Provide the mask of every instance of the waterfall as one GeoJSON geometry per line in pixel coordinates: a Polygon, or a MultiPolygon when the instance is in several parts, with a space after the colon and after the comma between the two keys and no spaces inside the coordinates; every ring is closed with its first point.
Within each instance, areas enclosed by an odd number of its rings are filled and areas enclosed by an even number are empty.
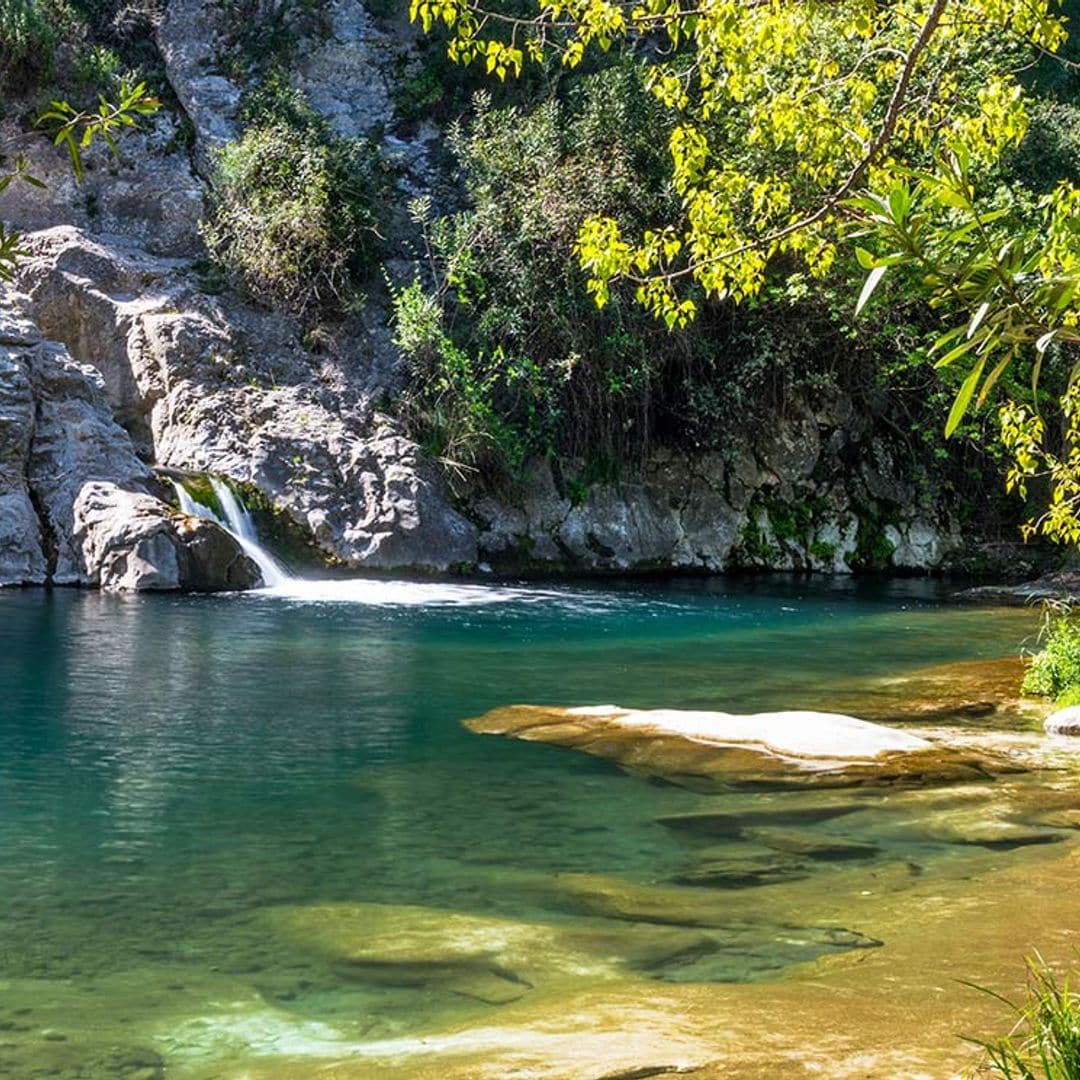
{"type": "Polygon", "coordinates": [[[275,588],[287,584],[293,579],[281,563],[258,542],[255,529],[249,513],[228,485],[218,477],[208,477],[209,483],[221,509],[221,516],[210,507],[197,501],[177,479],[172,481],[182,512],[213,521],[230,533],[259,568],[266,587],[275,588]]]}

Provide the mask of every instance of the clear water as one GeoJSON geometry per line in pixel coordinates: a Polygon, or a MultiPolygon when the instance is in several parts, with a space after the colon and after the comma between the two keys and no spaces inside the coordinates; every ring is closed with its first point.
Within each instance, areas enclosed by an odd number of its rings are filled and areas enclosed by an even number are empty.
{"type": "MultiPolygon", "coordinates": [[[[332,591],[205,598],[26,591],[0,592],[0,1076],[26,1076],[37,1061],[53,1076],[128,1075],[90,1047],[104,1015],[126,1018],[137,1042],[172,1052],[160,1032],[220,993],[219,979],[309,1020],[338,1021],[361,993],[370,1038],[407,1034],[463,1007],[461,1000],[420,990],[363,988],[254,928],[261,912],[279,905],[373,902],[430,906],[528,920],[585,920],[541,884],[555,874],[594,874],[647,883],[670,879],[704,841],[659,826],[660,815],[718,804],[691,792],[629,777],[608,764],[570,751],[469,734],[461,719],[512,702],[715,708],[737,711],[824,707],[840,686],[946,661],[1013,655],[1034,629],[1032,616],[943,605],[930,585],[819,585],[774,581],[612,588],[500,588],[373,584],[332,591]],[[47,1008],[62,987],[66,1046],[85,1049],[58,1062],[32,1011],[47,1008]]],[[[778,941],[775,932],[744,927],[704,966],[656,971],[658,979],[768,979],[826,946],[778,941]]],[[[881,829],[891,858],[945,860],[956,853],[881,829]]],[[[742,809],[775,796],[742,794],[723,798],[742,809]]]]}

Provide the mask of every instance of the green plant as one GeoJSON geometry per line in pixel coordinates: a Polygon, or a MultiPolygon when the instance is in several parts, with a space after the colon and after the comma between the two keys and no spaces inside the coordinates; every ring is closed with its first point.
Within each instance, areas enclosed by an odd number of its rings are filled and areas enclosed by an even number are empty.
{"type": "Polygon", "coordinates": [[[36,0],[0,0],[0,89],[14,89],[29,86],[51,75],[59,36],[54,20],[50,18],[50,12],[36,0]]]}
{"type": "Polygon", "coordinates": [[[838,550],[838,546],[834,543],[816,540],[809,545],[809,552],[812,557],[822,562],[828,562],[834,559],[838,550]]]}
{"type": "Polygon", "coordinates": [[[985,1061],[980,1073],[998,1076],[1008,1080],[1080,1080],[1080,995],[1071,988],[1069,975],[1060,982],[1051,968],[1038,953],[1027,960],[1028,982],[1026,998],[1020,1004],[984,987],[972,987],[1004,1003],[1017,1017],[1009,1034],[993,1040],[971,1039],[967,1040],[984,1049],[985,1061]]]}
{"type": "Polygon", "coordinates": [[[1056,601],[1045,601],[1043,613],[1043,623],[1040,633],[1040,650],[1033,656],[1022,686],[1025,693],[1057,699],[1068,693],[1074,693],[1080,689],[1080,620],[1069,604],[1056,601]]]}
{"type": "Polygon", "coordinates": [[[381,186],[375,174],[372,151],[360,142],[332,138],[316,127],[278,118],[254,125],[219,153],[210,216],[203,226],[203,235],[212,258],[231,279],[258,300],[303,314],[334,304],[347,304],[354,285],[370,267],[377,249],[375,207],[381,186]]]}

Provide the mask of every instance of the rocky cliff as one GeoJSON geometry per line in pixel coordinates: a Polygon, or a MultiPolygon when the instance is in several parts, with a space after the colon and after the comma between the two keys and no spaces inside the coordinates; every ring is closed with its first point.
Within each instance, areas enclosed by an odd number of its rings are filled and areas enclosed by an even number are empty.
{"type": "MultiPolygon", "coordinates": [[[[199,229],[215,151],[238,134],[243,89],[218,55],[225,9],[208,0],[169,0],[157,27],[157,43],[176,102],[124,142],[120,160],[92,150],[85,182],[76,184],[62,154],[9,119],[0,137],[20,144],[47,190],[12,184],[0,197],[0,218],[24,231],[26,254],[0,311],[0,584],[54,582],[118,588],[244,588],[257,580],[254,569],[225,532],[177,512],[151,468],[218,473],[257,493],[329,563],[359,569],[447,572],[465,569],[598,571],[766,568],[846,572],[865,566],[923,569],[940,567],[959,543],[948,509],[925,502],[847,400],[791,410],[764,438],[735,432],[725,453],[687,455],[659,449],[632,479],[583,487],[564,483],[561,463],[536,462],[516,491],[452,497],[436,462],[428,460],[386,409],[405,376],[376,289],[364,310],[315,341],[296,320],[209,287],[199,229]]],[[[341,135],[376,137],[402,200],[435,184],[438,132],[428,123],[397,124],[392,89],[418,62],[404,24],[378,25],[358,0],[331,0],[321,33],[295,48],[291,85],[341,135]]]]}

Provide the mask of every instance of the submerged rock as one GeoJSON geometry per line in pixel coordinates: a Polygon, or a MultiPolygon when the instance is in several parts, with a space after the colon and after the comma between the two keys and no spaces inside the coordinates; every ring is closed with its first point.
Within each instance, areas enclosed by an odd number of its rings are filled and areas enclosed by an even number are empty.
{"type": "MultiPolygon", "coordinates": [[[[903,673],[861,680],[851,689],[830,696],[829,705],[843,709],[850,708],[878,723],[969,724],[971,720],[982,720],[1001,726],[1010,726],[1037,707],[1033,701],[1023,699],[1020,688],[1026,671],[1024,661],[1018,656],[989,660],[970,660],[930,666],[903,673]]],[[[1018,627],[1018,637],[1027,631],[1018,627]]]]}
{"type": "Polygon", "coordinates": [[[929,839],[947,843],[1005,849],[1058,842],[1063,839],[1062,833],[1047,828],[987,815],[985,807],[979,806],[968,810],[948,811],[930,816],[916,828],[917,832],[929,839]]]}
{"type": "Polygon", "coordinates": [[[786,830],[771,828],[750,828],[743,833],[744,837],[755,841],[775,851],[825,861],[873,857],[880,852],[880,848],[874,844],[849,840],[838,837],[817,835],[804,830],[786,830]]]}
{"type": "Polygon", "coordinates": [[[678,885],[739,889],[802,879],[808,877],[810,872],[804,863],[799,860],[778,855],[731,856],[725,849],[707,849],[699,854],[699,861],[696,865],[678,873],[671,879],[678,885]]]}
{"type": "Polygon", "coordinates": [[[985,778],[987,762],[976,754],[939,746],[914,735],[839,714],[799,711],[738,715],[729,713],[668,710],[635,711],[612,706],[567,708],[519,705],[496,709],[464,723],[470,730],[569,747],[613,761],[632,772],[669,781],[694,790],[711,791],[735,784],[765,786],[849,786],[871,783],[928,782],[985,778]]]}
{"type": "Polygon", "coordinates": [[[518,999],[537,986],[582,978],[606,980],[628,972],[661,970],[683,958],[700,956],[719,947],[714,938],[699,931],[642,925],[632,928],[535,923],[411,905],[367,904],[334,904],[273,909],[264,914],[274,931],[315,952],[349,978],[376,985],[440,990],[488,1004],[502,1004],[518,999]]]}
{"type": "Polygon", "coordinates": [[[750,808],[744,811],[697,811],[666,815],[657,819],[657,823],[672,829],[707,835],[736,837],[748,829],[762,827],[805,825],[829,820],[866,809],[866,804],[852,800],[842,802],[808,803],[801,802],[794,806],[774,807],[763,809],[750,808]]]}

